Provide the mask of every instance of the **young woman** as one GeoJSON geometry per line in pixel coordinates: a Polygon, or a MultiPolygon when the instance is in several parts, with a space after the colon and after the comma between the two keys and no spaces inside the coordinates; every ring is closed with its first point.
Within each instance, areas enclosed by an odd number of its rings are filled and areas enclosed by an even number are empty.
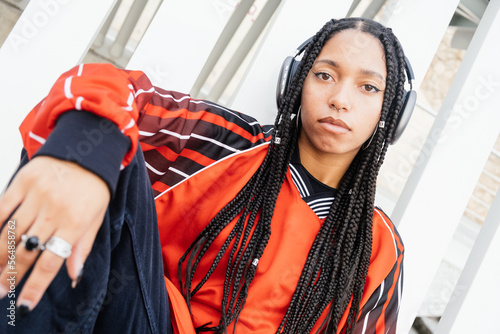
{"type": "Polygon", "coordinates": [[[16,327],[1,323],[7,330],[70,332],[169,332],[171,319],[174,332],[297,333],[394,333],[401,294],[403,245],[393,224],[374,204],[376,179],[388,146],[394,136],[403,101],[406,72],[404,54],[392,31],[371,20],[350,18],[330,21],[309,41],[293,79],[282,98],[274,127],[262,126],[249,117],[208,102],[152,86],[143,73],[116,69],[108,65],[82,65],[62,75],[46,98],[28,115],[21,128],[28,158],[0,201],[0,220],[8,222],[0,237],[0,253],[2,310],[10,306],[9,285],[17,298],[16,327]],[[14,286],[9,284],[8,226],[14,224],[17,241],[14,286]]]}

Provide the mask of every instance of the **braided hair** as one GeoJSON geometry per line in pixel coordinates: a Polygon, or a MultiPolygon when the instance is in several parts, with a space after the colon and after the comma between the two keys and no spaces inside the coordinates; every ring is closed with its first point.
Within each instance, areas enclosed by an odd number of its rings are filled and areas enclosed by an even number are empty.
{"type": "Polygon", "coordinates": [[[298,126],[294,119],[300,105],[302,89],[305,79],[324,45],[337,32],[347,29],[356,29],[370,34],[381,41],[385,53],[387,77],[380,120],[385,122],[386,126],[376,131],[368,147],[359,151],[340,182],[334,202],[312,245],[288,308],[276,333],[309,333],[329,305],[327,316],[318,330],[328,333],[337,333],[337,325],[350,302],[351,303],[343,333],[350,333],[356,322],[369,265],[372,246],[372,230],[376,179],[397,122],[397,117],[402,105],[405,78],[404,55],[400,45],[391,30],[374,21],[361,18],[347,18],[339,20],[332,19],[313,37],[304,53],[295,75],[281,103],[275,123],[274,138],[261,165],[245,186],[210,222],[189,247],[178,263],[179,282],[189,308],[192,296],[205,284],[225,254],[229,254],[223,290],[221,317],[218,325],[206,324],[197,328],[197,332],[225,333],[229,324],[234,323],[234,329],[245,303],[250,284],[256,272],[256,263],[263,254],[271,234],[271,221],[279,192],[284,181],[298,137],[298,126]],[[203,279],[194,286],[193,280],[197,267],[207,251],[220,232],[238,218],[203,279]],[[181,273],[185,265],[185,278],[181,273]]]}

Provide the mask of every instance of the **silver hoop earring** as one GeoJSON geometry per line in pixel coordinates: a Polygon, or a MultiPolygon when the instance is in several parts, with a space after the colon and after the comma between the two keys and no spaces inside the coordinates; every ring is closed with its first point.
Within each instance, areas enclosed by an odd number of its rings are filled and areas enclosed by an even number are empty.
{"type": "Polygon", "coordinates": [[[362,150],[366,150],[370,145],[376,133],[378,127],[376,127],[374,131],[367,144],[362,147],[362,150]]]}
{"type": "Polygon", "coordinates": [[[300,114],[301,110],[301,106],[300,104],[296,115],[296,126],[298,132],[299,126],[300,114]]]}
{"type": "Polygon", "coordinates": [[[366,150],[370,145],[374,138],[378,128],[384,128],[385,126],[385,121],[379,121],[379,122],[378,126],[375,127],[374,131],[371,136],[367,144],[363,147],[362,146],[362,150],[366,150]]]}

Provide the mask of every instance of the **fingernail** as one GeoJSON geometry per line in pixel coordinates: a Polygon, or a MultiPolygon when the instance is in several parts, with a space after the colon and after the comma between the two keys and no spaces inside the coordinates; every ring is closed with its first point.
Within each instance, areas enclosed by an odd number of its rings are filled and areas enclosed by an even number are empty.
{"type": "Polygon", "coordinates": [[[73,289],[79,284],[82,278],[83,274],[83,268],[81,268],[79,273],[76,279],[72,281],[72,284],[71,285],[73,289]]]}
{"type": "Polygon", "coordinates": [[[2,299],[7,295],[9,290],[8,289],[7,287],[2,284],[0,284],[0,299],[2,299]]]}
{"type": "Polygon", "coordinates": [[[28,306],[32,303],[26,302],[20,302],[20,304],[16,309],[16,314],[18,319],[21,319],[27,316],[31,311],[30,307],[28,306]]]}

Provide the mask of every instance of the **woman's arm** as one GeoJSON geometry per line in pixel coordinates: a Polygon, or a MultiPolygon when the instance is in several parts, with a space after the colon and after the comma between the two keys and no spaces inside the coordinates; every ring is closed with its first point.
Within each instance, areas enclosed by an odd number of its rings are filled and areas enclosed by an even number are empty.
{"type": "Polygon", "coordinates": [[[403,277],[403,270],[402,265],[395,263],[393,269],[379,287],[372,294],[367,302],[363,307],[361,311],[353,333],[359,334],[363,333],[390,334],[396,333],[397,318],[401,300],[403,277]]]}
{"type": "MultiPolygon", "coordinates": [[[[120,70],[105,64],[81,65],[62,75],[47,96],[29,115],[22,124],[21,129],[25,148],[32,159],[18,174],[0,201],[0,218],[3,222],[10,216],[17,221],[17,244],[22,234],[36,235],[44,242],[52,235],[60,236],[74,246],[73,253],[67,262],[70,278],[75,279],[91,247],[109,199],[113,194],[120,169],[125,167],[134,155],[137,148],[139,133],[145,154],[155,157],[151,159],[167,169],[171,166],[177,171],[192,173],[193,167],[200,168],[227,155],[270,139],[271,133],[265,134],[256,120],[205,101],[192,100],[188,95],[165,91],[152,86],[144,73],[120,70]],[[108,194],[103,194],[103,185],[107,186],[108,194]]],[[[38,262],[20,297],[31,301],[31,308],[35,305],[63,263],[59,257],[56,262],[49,252],[45,252],[38,262]]],[[[17,262],[21,269],[18,273],[18,282],[35,260],[35,253],[26,251],[23,247],[18,247],[20,256],[17,262]]],[[[7,247],[0,247],[0,266],[7,263],[7,247]]],[[[6,245],[8,232],[4,230],[0,236],[0,245],[6,245]]],[[[5,284],[6,274],[5,270],[0,279],[5,284]]]]}
{"type": "Polygon", "coordinates": [[[395,333],[402,292],[403,278],[404,244],[395,226],[389,218],[381,209],[377,207],[374,214],[372,248],[372,253],[371,260],[365,285],[365,289],[357,321],[355,325],[353,333],[374,333],[378,334],[387,333],[395,333]]]}
{"type": "Polygon", "coordinates": [[[153,87],[150,81],[142,72],[121,70],[109,64],[82,64],[61,75],[50,91],[47,97],[34,108],[25,119],[20,128],[24,146],[30,158],[43,146],[54,129],[59,118],[63,114],[73,110],[83,110],[94,114],[102,118],[109,120],[117,126],[119,131],[130,139],[130,148],[123,160],[122,165],[126,166],[135,154],[138,143],[138,130],[137,123],[144,111],[144,107],[153,95],[153,87]]]}
{"type": "MultiPolygon", "coordinates": [[[[129,162],[135,153],[138,132],[136,124],[142,105],[147,103],[147,94],[142,94],[141,99],[135,99],[135,91],[150,88],[149,80],[139,72],[122,71],[108,65],[84,65],[71,70],[60,77],[46,98],[30,113],[21,126],[24,146],[31,160],[16,175],[0,200],[0,222],[15,221],[16,267],[16,284],[20,281],[31,266],[36,263],[30,276],[18,298],[18,307],[22,304],[30,309],[34,308],[64,262],[63,258],[50,251],[27,250],[21,243],[21,235],[38,237],[43,244],[52,236],[57,236],[72,245],[72,251],[66,262],[69,276],[76,282],[101,224],[116,183],[120,169],[129,162]],[[96,116],[78,116],[76,110],[87,110],[96,116]],[[110,121],[103,124],[103,118],[110,121]]],[[[5,296],[7,290],[8,267],[8,231],[5,227],[0,235],[0,297],[5,296]]]]}

